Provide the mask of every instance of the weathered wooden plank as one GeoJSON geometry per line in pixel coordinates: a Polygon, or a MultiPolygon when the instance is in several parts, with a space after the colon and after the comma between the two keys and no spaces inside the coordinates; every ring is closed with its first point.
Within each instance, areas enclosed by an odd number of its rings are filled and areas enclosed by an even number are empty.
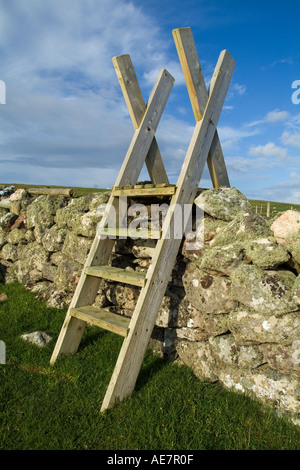
{"type": "Polygon", "coordinates": [[[137,239],[137,238],[148,239],[159,239],[161,236],[161,230],[156,229],[132,228],[123,227],[119,228],[120,227],[113,228],[108,227],[108,228],[98,228],[98,234],[102,236],[113,237],[115,238],[118,237],[137,239]]]}
{"type": "MultiPolygon", "coordinates": [[[[115,68],[123,94],[135,129],[139,127],[146,110],[146,106],[138,83],[131,59],[129,55],[123,55],[121,56],[117,56],[113,58],[113,64],[115,68]]],[[[168,179],[158,146],[155,138],[154,138],[145,161],[151,180],[155,183],[168,183],[168,179]]]]}
{"type": "Polygon", "coordinates": [[[29,188],[25,190],[30,194],[39,195],[51,195],[55,196],[60,195],[67,197],[72,197],[74,194],[74,190],[71,188],[52,188],[43,187],[39,188],[29,188]]]}
{"type": "Polygon", "coordinates": [[[105,266],[92,266],[84,268],[87,275],[95,276],[107,279],[114,281],[137,286],[142,288],[145,284],[145,278],[146,274],[142,272],[132,271],[128,271],[124,269],[103,265],[105,266]]]}
{"type": "Polygon", "coordinates": [[[140,295],[131,321],[129,335],[124,341],[108,388],[101,407],[102,411],[112,406],[117,400],[121,400],[132,393],[150,337],[155,321],[172,269],[174,265],[181,240],[167,237],[171,227],[171,234],[175,227],[175,213],[173,208],[179,205],[183,208],[185,204],[189,204],[193,202],[215,132],[217,123],[219,118],[233,71],[235,63],[227,51],[222,51],[215,70],[213,83],[205,112],[201,121],[197,122],[177,184],[177,190],[171,201],[170,212],[170,217],[166,217],[162,231],[162,237],[158,242],[149,268],[146,277],[146,284],[140,295]]]}
{"type": "MultiPolygon", "coordinates": [[[[173,36],[186,83],[196,122],[201,121],[207,103],[208,95],[198,56],[197,51],[192,33],[191,28],[180,28],[173,30],[173,36]]],[[[218,134],[216,129],[216,131],[208,157],[207,162],[212,181],[214,187],[224,186],[229,187],[230,183],[218,134]]]]}
{"type": "Polygon", "coordinates": [[[166,196],[173,195],[176,190],[176,185],[167,185],[162,187],[158,187],[155,185],[145,185],[139,188],[136,186],[133,188],[116,188],[112,191],[114,196],[140,197],[155,196],[166,196]]]}
{"type": "Polygon", "coordinates": [[[72,308],[70,311],[71,315],[76,318],[88,323],[120,335],[126,337],[128,333],[130,318],[120,315],[113,313],[103,309],[99,309],[91,306],[83,306],[85,307],[72,308]]]}

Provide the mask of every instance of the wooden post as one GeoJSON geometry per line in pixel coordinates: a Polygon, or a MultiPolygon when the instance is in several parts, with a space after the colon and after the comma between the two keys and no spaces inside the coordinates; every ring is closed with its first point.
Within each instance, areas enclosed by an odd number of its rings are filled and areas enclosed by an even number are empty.
{"type": "MultiPolygon", "coordinates": [[[[201,68],[191,28],[181,28],[173,30],[173,36],[186,83],[196,122],[201,120],[205,110],[208,98],[208,94],[201,68]]],[[[216,130],[207,160],[208,167],[210,172],[212,183],[215,188],[222,186],[229,187],[230,184],[222,150],[219,139],[217,130],[216,130]]]]}
{"type": "Polygon", "coordinates": [[[266,215],[269,219],[270,215],[270,202],[267,202],[267,213],[266,215]]]}

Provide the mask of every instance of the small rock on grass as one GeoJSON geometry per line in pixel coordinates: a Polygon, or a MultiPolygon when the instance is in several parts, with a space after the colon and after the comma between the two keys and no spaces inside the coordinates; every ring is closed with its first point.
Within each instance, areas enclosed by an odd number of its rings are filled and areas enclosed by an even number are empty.
{"type": "Polygon", "coordinates": [[[52,335],[42,331],[37,331],[30,333],[21,335],[21,338],[26,341],[28,341],[38,346],[39,347],[43,347],[52,339],[52,335]]]}
{"type": "Polygon", "coordinates": [[[0,303],[1,303],[7,300],[7,295],[5,293],[1,293],[3,294],[0,294],[0,303]]]}

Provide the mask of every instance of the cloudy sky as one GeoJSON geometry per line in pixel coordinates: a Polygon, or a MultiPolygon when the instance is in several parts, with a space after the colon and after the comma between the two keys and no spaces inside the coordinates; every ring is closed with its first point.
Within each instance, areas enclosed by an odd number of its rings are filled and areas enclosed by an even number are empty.
{"type": "MultiPolygon", "coordinates": [[[[300,55],[299,0],[184,0],[38,0],[0,0],[0,79],[6,84],[6,104],[0,104],[0,182],[109,188],[114,183],[133,134],[133,128],[111,60],[115,55],[130,54],[146,102],[159,72],[164,67],[175,77],[175,83],[157,131],[157,139],[171,182],[176,182],[193,130],[195,122],[172,36],[172,29],[188,26],[192,29],[205,79],[208,85],[221,50],[227,49],[236,61],[236,67],[219,123],[218,129],[231,183],[250,198],[300,203],[300,103],[300,55]]],[[[211,187],[209,173],[206,169],[200,187],[211,187]]],[[[140,178],[148,178],[144,171],[140,178]]]]}

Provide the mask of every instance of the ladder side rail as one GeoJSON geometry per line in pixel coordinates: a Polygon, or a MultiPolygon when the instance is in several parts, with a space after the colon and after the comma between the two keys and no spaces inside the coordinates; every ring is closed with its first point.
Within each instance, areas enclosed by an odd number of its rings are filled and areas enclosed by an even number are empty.
{"type": "MultiPolygon", "coordinates": [[[[134,128],[137,129],[140,125],[146,110],[146,105],[143,98],[137,79],[131,59],[129,55],[123,55],[121,56],[117,56],[112,59],[123,94],[126,103],[129,111],[134,128]]],[[[169,183],[168,177],[161,156],[157,143],[156,138],[154,137],[145,161],[151,181],[155,184],[165,183],[169,183]]]]}
{"type": "MultiPolygon", "coordinates": [[[[185,80],[196,122],[200,121],[203,114],[207,103],[208,95],[198,55],[191,28],[181,28],[173,30],[173,36],[185,80]]],[[[213,141],[207,160],[208,167],[210,172],[212,183],[215,188],[222,186],[230,187],[229,179],[220,142],[217,129],[213,141]]]]}

